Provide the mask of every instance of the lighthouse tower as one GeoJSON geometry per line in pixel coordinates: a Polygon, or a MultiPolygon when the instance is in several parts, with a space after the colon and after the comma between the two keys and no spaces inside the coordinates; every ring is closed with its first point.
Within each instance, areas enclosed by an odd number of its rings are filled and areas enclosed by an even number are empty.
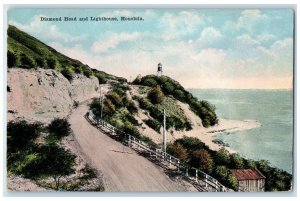
{"type": "Polygon", "coordinates": [[[159,62],[157,72],[157,76],[160,77],[161,76],[163,71],[162,70],[162,64],[160,63],[159,62]]]}

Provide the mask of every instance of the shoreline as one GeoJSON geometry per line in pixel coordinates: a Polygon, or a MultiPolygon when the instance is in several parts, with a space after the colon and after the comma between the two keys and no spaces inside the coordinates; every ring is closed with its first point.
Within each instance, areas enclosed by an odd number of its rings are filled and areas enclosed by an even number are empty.
{"type": "Polygon", "coordinates": [[[231,153],[237,153],[237,151],[233,149],[229,146],[226,146],[226,144],[218,143],[216,143],[215,138],[216,134],[220,134],[231,133],[235,132],[242,131],[259,128],[262,126],[260,122],[256,120],[248,120],[250,119],[245,120],[241,120],[223,119],[219,119],[219,123],[217,125],[207,128],[206,129],[205,135],[210,135],[210,141],[207,141],[207,145],[211,148],[216,151],[223,147],[231,153]]]}

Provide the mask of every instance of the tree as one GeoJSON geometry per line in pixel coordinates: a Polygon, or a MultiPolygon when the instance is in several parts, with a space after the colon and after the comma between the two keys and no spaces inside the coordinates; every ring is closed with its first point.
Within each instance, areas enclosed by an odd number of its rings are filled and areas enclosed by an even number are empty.
{"type": "Polygon", "coordinates": [[[162,102],[164,97],[164,95],[160,87],[158,86],[155,87],[148,92],[148,97],[153,104],[158,104],[162,102]]]}
{"type": "Polygon", "coordinates": [[[234,176],[232,173],[229,173],[226,180],[227,181],[226,184],[233,189],[237,191],[238,189],[238,181],[234,176]]]}
{"type": "Polygon", "coordinates": [[[204,149],[200,149],[193,152],[191,160],[192,167],[193,166],[197,168],[201,168],[199,169],[205,172],[210,173],[211,173],[213,169],[213,164],[214,166],[213,160],[208,152],[204,149]]]}
{"type": "Polygon", "coordinates": [[[56,118],[47,126],[48,132],[49,130],[50,135],[54,136],[57,140],[61,140],[63,137],[68,136],[71,132],[71,130],[69,122],[64,118],[62,119],[56,118]]]}
{"type": "Polygon", "coordinates": [[[230,160],[230,167],[233,169],[242,169],[244,166],[243,160],[239,154],[235,153],[233,153],[232,155],[231,153],[230,160]]]}
{"type": "Polygon", "coordinates": [[[35,141],[39,136],[42,129],[42,125],[38,123],[29,123],[23,120],[22,121],[14,122],[10,121],[7,126],[7,143],[8,155],[9,155],[18,151],[23,150],[33,145],[35,141]]]}
{"type": "Polygon", "coordinates": [[[230,160],[230,155],[228,151],[229,150],[224,149],[226,148],[221,148],[215,155],[215,163],[218,165],[222,165],[227,166],[229,164],[230,160]]]}
{"type": "Polygon", "coordinates": [[[170,144],[168,144],[167,147],[167,152],[172,155],[176,157],[181,160],[185,161],[186,163],[189,159],[189,158],[188,154],[187,149],[185,149],[181,144],[174,142],[176,143],[170,144]]]}
{"type": "Polygon", "coordinates": [[[8,50],[7,53],[7,66],[10,68],[16,66],[18,61],[18,57],[16,53],[15,55],[15,53],[8,50]]]}
{"type": "Polygon", "coordinates": [[[48,144],[50,145],[43,146],[41,149],[42,157],[41,161],[38,165],[39,168],[35,170],[40,173],[40,175],[52,177],[54,179],[56,186],[56,190],[59,190],[60,180],[61,177],[70,175],[71,174],[75,173],[75,170],[73,166],[75,165],[75,159],[76,157],[69,151],[55,144],[48,144]]]}

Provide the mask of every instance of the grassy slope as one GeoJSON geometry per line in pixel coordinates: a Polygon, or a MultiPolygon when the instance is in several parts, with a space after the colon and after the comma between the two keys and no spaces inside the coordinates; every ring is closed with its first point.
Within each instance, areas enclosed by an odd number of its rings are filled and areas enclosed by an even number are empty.
{"type": "Polygon", "coordinates": [[[99,71],[95,69],[90,68],[88,65],[84,64],[77,60],[66,56],[58,52],[53,48],[47,45],[35,38],[13,26],[9,25],[7,32],[8,37],[7,42],[8,51],[12,52],[14,54],[18,57],[15,67],[25,67],[20,60],[21,55],[24,54],[30,58],[33,62],[33,65],[28,66],[25,68],[34,68],[38,67],[43,68],[54,68],[47,65],[47,60],[51,59],[56,61],[55,70],[60,71],[68,70],[71,74],[76,72],[77,73],[82,73],[88,76],[93,75],[98,77],[99,81],[105,82],[107,79],[116,80],[125,80],[125,79],[108,74],[102,71],[99,71]],[[36,61],[38,58],[44,61],[45,65],[39,67],[36,61]]]}

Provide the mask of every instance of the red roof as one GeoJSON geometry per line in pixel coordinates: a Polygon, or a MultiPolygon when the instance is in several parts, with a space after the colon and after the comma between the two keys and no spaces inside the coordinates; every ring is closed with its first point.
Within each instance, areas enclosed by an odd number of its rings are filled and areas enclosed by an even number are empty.
{"type": "Polygon", "coordinates": [[[265,179],[265,177],[259,170],[255,169],[235,169],[237,170],[232,170],[233,175],[237,178],[236,179],[240,181],[241,180],[250,180],[265,179]]]}

